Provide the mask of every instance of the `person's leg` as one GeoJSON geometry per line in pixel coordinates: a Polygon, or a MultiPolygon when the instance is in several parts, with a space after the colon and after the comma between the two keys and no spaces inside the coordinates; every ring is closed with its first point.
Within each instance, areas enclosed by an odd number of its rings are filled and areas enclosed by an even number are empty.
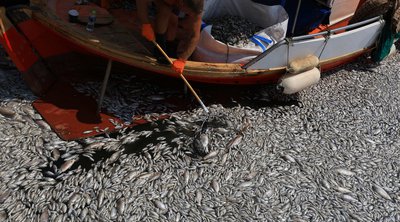
{"type": "Polygon", "coordinates": [[[176,51],[177,47],[176,36],[178,28],[178,16],[173,13],[172,14],[169,21],[168,28],[166,34],[166,46],[167,54],[171,57],[176,58],[177,56],[176,51]]]}
{"type": "MultiPolygon", "coordinates": [[[[170,6],[166,5],[163,0],[155,0],[156,10],[155,27],[154,32],[155,30],[156,41],[162,49],[166,51],[167,50],[166,43],[166,34],[168,27],[169,22],[171,15],[171,10],[170,6]]],[[[157,47],[155,47],[154,52],[154,54],[158,62],[165,64],[169,63],[168,62],[164,57],[157,47]]]]}

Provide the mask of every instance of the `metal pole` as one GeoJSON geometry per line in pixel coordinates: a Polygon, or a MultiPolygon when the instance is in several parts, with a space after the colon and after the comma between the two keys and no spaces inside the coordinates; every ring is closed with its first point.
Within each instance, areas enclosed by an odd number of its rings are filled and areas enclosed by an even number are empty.
{"type": "Polygon", "coordinates": [[[102,86],[101,91],[99,97],[97,111],[97,113],[100,113],[101,107],[103,100],[106,89],[108,82],[111,70],[112,64],[112,60],[110,59],[109,58],[108,62],[105,75],[104,77],[102,86]]]}
{"type": "Polygon", "coordinates": [[[295,28],[297,21],[298,16],[301,4],[301,0],[299,0],[299,1],[296,12],[294,20],[292,27],[291,34],[293,36],[295,28]]]}

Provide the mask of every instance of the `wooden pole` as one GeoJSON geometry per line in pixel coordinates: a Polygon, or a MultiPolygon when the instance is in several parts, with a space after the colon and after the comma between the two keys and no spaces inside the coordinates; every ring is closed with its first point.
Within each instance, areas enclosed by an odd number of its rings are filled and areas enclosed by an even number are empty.
{"type": "MultiPolygon", "coordinates": [[[[181,79],[183,80],[186,85],[195,97],[207,114],[209,111],[202,101],[201,99],[194,90],[190,84],[183,75],[184,74],[180,74],[181,79]]],[[[153,43],[159,50],[161,52],[171,65],[173,64],[172,60],[169,57],[165,52],[159,45],[157,42],[153,41],[153,43]]]]}

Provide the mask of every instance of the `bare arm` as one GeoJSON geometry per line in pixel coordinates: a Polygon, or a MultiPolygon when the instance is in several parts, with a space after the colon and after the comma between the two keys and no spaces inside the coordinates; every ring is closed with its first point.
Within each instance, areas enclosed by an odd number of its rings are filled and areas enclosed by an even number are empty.
{"type": "Polygon", "coordinates": [[[138,17],[140,21],[142,24],[146,24],[150,23],[148,16],[148,11],[149,1],[147,0],[136,0],[137,9],[138,17]]]}
{"type": "Polygon", "coordinates": [[[156,0],[155,2],[156,4],[157,10],[156,14],[157,12],[155,23],[155,33],[160,34],[165,34],[167,30],[170,16],[171,16],[171,12],[172,10],[170,6],[166,4],[163,0],[156,0]]]}

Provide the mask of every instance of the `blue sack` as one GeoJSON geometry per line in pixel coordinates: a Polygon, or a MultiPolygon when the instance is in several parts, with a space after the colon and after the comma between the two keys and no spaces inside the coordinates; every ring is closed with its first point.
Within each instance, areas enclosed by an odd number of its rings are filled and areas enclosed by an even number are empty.
{"type": "MultiPolygon", "coordinates": [[[[306,34],[316,28],[321,24],[329,24],[329,17],[332,10],[328,7],[318,3],[314,0],[302,0],[298,15],[296,24],[295,29],[293,34],[294,36],[298,35],[302,35],[306,34]]],[[[291,37],[293,24],[296,16],[296,13],[299,1],[298,0],[294,1],[287,1],[284,7],[289,16],[288,30],[287,33],[291,37]]]]}
{"type": "Polygon", "coordinates": [[[252,1],[260,4],[269,5],[267,6],[279,5],[284,6],[286,1],[287,0],[252,0],[252,1]]]}

